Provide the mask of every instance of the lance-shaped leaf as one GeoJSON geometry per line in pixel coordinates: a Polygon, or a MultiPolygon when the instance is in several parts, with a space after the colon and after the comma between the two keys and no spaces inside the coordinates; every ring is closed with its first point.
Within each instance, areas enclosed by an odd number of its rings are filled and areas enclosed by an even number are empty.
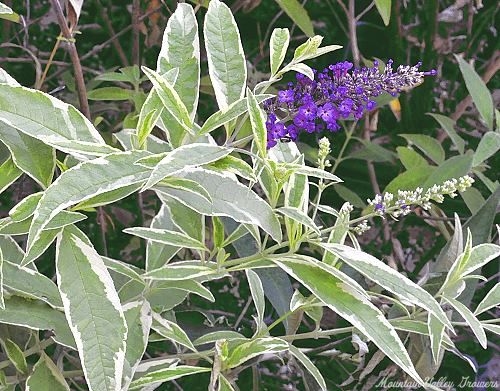
{"type": "Polygon", "coordinates": [[[487,348],[487,340],[486,335],[482,326],[480,322],[468,308],[462,303],[452,298],[448,297],[443,297],[447,302],[453,306],[453,307],[460,315],[466,322],[470,327],[480,343],[484,350],[487,348]]]}
{"type": "Polygon", "coordinates": [[[9,339],[2,339],[0,341],[2,345],[3,350],[7,356],[18,372],[25,375],[27,374],[28,370],[26,359],[20,347],[16,343],[9,339]]]}
{"type": "Polygon", "coordinates": [[[21,176],[23,173],[15,164],[11,156],[7,160],[0,165],[0,194],[21,176]]]}
{"type": "Polygon", "coordinates": [[[297,208],[291,207],[282,207],[276,210],[288,218],[289,218],[309,228],[316,233],[320,235],[319,229],[311,218],[301,210],[297,208]]]}
{"type": "Polygon", "coordinates": [[[4,259],[3,268],[4,285],[10,290],[12,294],[30,298],[38,299],[45,302],[55,308],[62,308],[62,302],[57,287],[51,279],[40,273],[28,268],[19,266],[4,259]]]}
{"type": "Polygon", "coordinates": [[[248,112],[250,117],[251,125],[255,143],[259,152],[260,156],[266,156],[267,132],[265,122],[265,116],[263,111],[260,107],[255,97],[249,88],[247,88],[247,104],[248,112]]]}
{"type": "Polygon", "coordinates": [[[15,164],[45,189],[50,184],[55,170],[55,153],[54,149],[46,145],[40,141],[19,131],[16,129],[0,121],[0,141],[4,143],[10,151],[15,164]]]}
{"type": "Polygon", "coordinates": [[[129,390],[146,389],[142,387],[152,384],[157,383],[162,383],[168,381],[174,380],[184,376],[198,374],[196,373],[210,372],[211,368],[198,367],[194,366],[180,365],[172,367],[150,372],[133,381],[130,386],[129,390]]]}
{"type": "Polygon", "coordinates": [[[193,168],[179,173],[180,177],[198,182],[201,186],[205,188],[210,195],[212,203],[207,202],[204,198],[195,195],[184,191],[162,187],[159,194],[160,198],[164,194],[175,198],[191,208],[204,215],[227,216],[239,222],[253,224],[258,226],[268,233],[279,243],[282,238],[282,234],[280,225],[276,216],[268,204],[262,199],[257,196],[252,190],[238,182],[231,176],[213,172],[200,168],[193,168]]]}
{"type": "MultiPolygon", "coordinates": [[[[74,224],[87,218],[87,216],[78,212],[62,211],[51,220],[45,228],[44,231],[48,231],[56,229],[61,228],[67,225],[74,224]]],[[[0,220],[0,234],[7,235],[20,235],[27,234],[32,220],[28,218],[22,221],[14,221],[8,217],[4,219],[0,220]]]]}
{"type": "Polygon", "coordinates": [[[246,272],[247,277],[252,297],[257,313],[257,320],[256,318],[257,328],[256,333],[258,334],[265,326],[264,320],[265,304],[265,299],[263,286],[258,274],[254,271],[249,268],[246,272]]]}
{"type": "Polygon", "coordinates": [[[68,153],[84,157],[90,155],[100,155],[117,151],[114,148],[107,146],[102,138],[92,124],[75,108],[43,92],[22,87],[6,85],[0,87],[0,121],[17,130],[39,140],[48,145],[68,153]],[[29,106],[25,102],[30,102],[29,106]]]}
{"type": "Polygon", "coordinates": [[[289,346],[287,342],[279,338],[271,337],[264,337],[250,340],[234,341],[228,352],[227,358],[223,362],[224,367],[229,368],[234,368],[251,359],[266,353],[276,353],[288,350],[289,346]]]}
{"type": "Polygon", "coordinates": [[[247,74],[246,62],[240,38],[240,34],[230,8],[219,0],[214,0],[210,2],[207,13],[205,17],[204,30],[205,43],[210,77],[218,105],[221,110],[227,109],[230,104],[242,98],[244,94],[246,84],[247,74]]]}
{"type": "Polygon", "coordinates": [[[22,221],[33,215],[33,214],[40,199],[44,192],[36,192],[38,193],[33,193],[29,195],[24,198],[16,205],[9,211],[9,216],[15,221],[22,221]]]}
{"type": "Polygon", "coordinates": [[[381,261],[371,255],[364,252],[345,245],[332,243],[321,243],[321,247],[339,257],[347,264],[365,276],[389,291],[403,298],[408,301],[425,309],[431,313],[451,330],[453,329],[449,320],[439,304],[430,294],[418,285],[381,261]]]}
{"type": "Polygon", "coordinates": [[[187,335],[182,328],[175,323],[163,318],[160,314],[153,312],[152,316],[153,318],[152,329],[164,337],[193,351],[197,351],[187,335]]]}
{"type": "Polygon", "coordinates": [[[58,238],[56,250],[56,268],[57,280],[61,295],[67,320],[76,342],[83,369],[90,391],[120,391],[121,387],[127,336],[127,327],[121,304],[111,278],[102,260],[95,250],[68,229],[64,229],[62,233],[58,238]]]}
{"type": "Polygon", "coordinates": [[[146,300],[141,302],[135,302],[127,303],[123,308],[128,330],[127,337],[125,359],[122,389],[127,390],[132,380],[134,374],[139,364],[147,346],[149,334],[152,322],[151,307],[146,300]]]}
{"type": "Polygon", "coordinates": [[[377,347],[421,385],[425,384],[415,369],[406,349],[394,329],[378,308],[373,305],[366,296],[361,294],[350,278],[346,276],[342,279],[338,278],[334,273],[336,269],[320,262],[310,257],[301,256],[299,257],[282,257],[273,260],[276,264],[293,277],[299,281],[332,310],[344,318],[374,342],[377,347]]]}
{"type": "Polygon", "coordinates": [[[198,95],[200,79],[200,52],[197,21],[192,6],[184,3],[179,3],[176,10],[170,17],[164,32],[161,49],[157,61],[157,72],[162,73],[166,72],[174,68],[178,68],[179,72],[175,88],[189,113],[192,121],[196,112],[198,101],[198,95]]]}
{"type": "Polygon", "coordinates": [[[149,271],[143,275],[143,279],[164,280],[182,280],[193,279],[199,277],[203,277],[204,279],[208,279],[207,277],[221,278],[225,274],[218,272],[216,268],[194,264],[190,261],[186,261],[184,262],[178,262],[166,265],[160,268],[149,271]]]}
{"type": "Polygon", "coordinates": [[[183,127],[186,131],[191,132],[192,121],[188,112],[183,102],[171,83],[165,78],[156,72],[144,66],[141,68],[153,84],[155,90],[164,106],[164,107],[173,117],[178,124],[183,127]]]}
{"type": "Polygon", "coordinates": [[[32,372],[26,381],[26,391],[71,391],[61,371],[47,355],[42,350],[40,359],[35,365],[32,372]]]}
{"type": "Polygon", "coordinates": [[[215,342],[219,340],[241,339],[245,339],[243,335],[237,332],[230,330],[222,330],[220,331],[210,332],[201,336],[192,343],[197,346],[215,342]]]}
{"type": "Polygon", "coordinates": [[[292,345],[289,345],[289,350],[295,357],[307,370],[314,378],[320,387],[321,390],[327,390],[326,384],[324,379],[322,375],[318,369],[310,359],[298,348],[292,345]]]}
{"type": "Polygon", "coordinates": [[[5,310],[4,291],[4,259],[2,249],[0,246],[0,308],[1,310],[5,310]]]}
{"type": "Polygon", "coordinates": [[[141,151],[133,152],[121,152],[81,163],[61,174],[43,194],[34,213],[29,233],[27,249],[27,257],[35,243],[39,238],[42,230],[46,227],[49,221],[61,211],[68,207],[89,199],[97,195],[125,187],[135,183],[144,183],[149,175],[149,170],[133,163],[148,153],[141,151]]]}
{"type": "Polygon", "coordinates": [[[32,330],[51,330],[53,339],[61,345],[75,349],[76,345],[73,337],[65,317],[63,313],[38,300],[26,299],[20,297],[13,296],[5,299],[5,309],[0,312],[0,323],[14,325],[28,328],[32,330]]]}
{"type": "Polygon", "coordinates": [[[168,230],[143,227],[126,228],[123,232],[131,234],[149,240],[172,246],[175,246],[195,249],[203,251],[206,249],[203,243],[180,232],[168,230]]]}
{"type": "MultiPolygon", "coordinates": [[[[243,114],[247,111],[247,97],[238,100],[230,104],[227,108],[219,110],[210,116],[204,123],[199,132],[200,136],[206,134],[229,122],[243,114]]],[[[260,94],[254,96],[258,103],[260,103],[272,97],[274,95],[266,94],[260,94]]]]}
{"type": "Polygon", "coordinates": [[[497,283],[486,295],[483,299],[479,304],[474,312],[474,316],[482,313],[486,311],[491,308],[498,306],[500,303],[500,283],[497,283]]]}
{"type": "Polygon", "coordinates": [[[290,38],[290,34],[288,29],[284,28],[277,28],[273,30],[270,41],[270,66],[272,75],[276,74],[279,68],[283,62],[289,45],[290,38]]]}
{"type": "Polygon", "coordinates": [[[200,144],[196,143],[179,147],[171,152],[167,153],[154,168],[149,179],[144,187],[145,190],[150,188],[163,179],[176,174],[185,168],[199,166],[213,162],[226,156],[232,152],[232,149],[210,144],[200,144]]]}

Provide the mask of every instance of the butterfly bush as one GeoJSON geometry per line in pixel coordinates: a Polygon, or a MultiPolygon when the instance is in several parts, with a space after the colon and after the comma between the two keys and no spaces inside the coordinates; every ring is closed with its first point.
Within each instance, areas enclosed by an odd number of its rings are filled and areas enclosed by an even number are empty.
{"type": "Polygon", "coordinates": [[[425,76],[436,75],[436,70],[420,71],[421,61],[413,66],[401,65],[394,71],[392,66],[394,61],[389,60],[382,72],[376,60],[372,67],[353,68],[353,63],[346,61],[332,64],[320,72],[313,70],[314,80],[302,74],[297,74],[295,83],[290,82],[286,89],[278,91],[277,97],[265,103],[264,107],[268,115],[266,123],[267,133],[267,149],[272,148],[280,138],[287,138],[295,141],[300,133],[304,131],[308,133],[321,132],[325,130],[335,132],[340,129],[339,120],[352,119],[360,119],[366,111],[376,108],[376,102],[372,99],[385,92],[395,96],[405,88],[410,88],[420,84],[425,76]]]}

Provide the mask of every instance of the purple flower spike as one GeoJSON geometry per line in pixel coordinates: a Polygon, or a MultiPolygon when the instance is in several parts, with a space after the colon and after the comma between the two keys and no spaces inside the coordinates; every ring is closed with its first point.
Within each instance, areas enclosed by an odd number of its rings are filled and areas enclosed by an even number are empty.
{"type": "Polygon", "coordinates": [[[314,70],[314,81],[302,74],[296,74],[296,83],[288,83],[287,89],[278,92],[278,96],[264,104],[264,108],[268,115],[266,125],[268,133],[268,148],[273,147],[281,137],[296,140],[300,132],[321,132],[326,129],[333,132],[338,131],[340,127],[337,121],[341,119],[360,119],[366,111],[373,110],[376,106],[376,102],[372,99],[385,92],[395,96],[404,89],[414,87],[422,83],[424,77],[436,75],[436,70],[420,71],[421,61],[413,66],[400,65],[395,71],[393,67],[393,60],[388,60],[384,70],[380,71],[376,60],[371,67],[354,68],[351,62],[345,61],[330,65],[321,72],[314,70]]]}

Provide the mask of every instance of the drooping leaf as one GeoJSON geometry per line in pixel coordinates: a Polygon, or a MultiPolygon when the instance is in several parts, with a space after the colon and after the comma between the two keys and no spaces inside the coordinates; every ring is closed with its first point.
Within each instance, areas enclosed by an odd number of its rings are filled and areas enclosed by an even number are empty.
{"type": "Polygon", "coordinates": [[[1,340],[4,353],[5,353],[18,372],[24,375],[28,374],[28,368],[27,364],[26,359],[21,349],[15,342],[10,339],[1,340]]]}
{"type": "Polygon", "coordinates": [[[445,158],[445,153],[443,148],[439,142],[435,139],[429,136],[421,134],[399,134],[406,139],[410,145],[413,144],[423,152],[432,160],[438,165],[444,162],[445,158]]]}
{"type": "Polygon", "coordinates": [[[124,364],[127,334],[127,327],[120,301],[112,280],[102,260],[95,250],[73,233],[74,230],[64,229],[57,242],[56,255],[56,266],[57,280],[60,291],[66,317],[71,330],[75,339],[86,380],[91,391],[120,391],[124,364]]]}
{"type": "Polygon", "coordinates": [[[375,0],[375,4],[380,15],[386,27],[387,25],[388,27],[390,20],[391,10],[391,6],[392,0],[375,0]]]}
{"type": "Polygon", "coordinates": [[[239,341],[235,340],[231,341],[234,345],[229,349],[227,358],[223,361],[223,365],[227,368],[234,368],[239,366],[250,359],[261,355],[265,353],[276,353],[288,350],[288,343],[279,338],[273,337],[263,337],[250,340],[243,339],[239,341]]]}
{"type": "Polygon", "coordinates": [[[24,327],[34,330],[52,330],[53,335],[52,337],[56,342],[68,347],[75,349],[76,345],[73,337],[65,317],[63,313],[55,309],[40,301],[13,296],[5,299],[5,309],[0,312],[0,323],[2,323],[24,327]]]}
{"type": "MultiPolygon", "coordinates": [[[[145,190],[150,188],[166,177],[174,175],[187,168],[204,165],[215,161],[226,156],[232,152],[232,149],[227,148],[215,145],[207,144],[195,143],[179,147],[168,153],[160,161],[154,168],[147,182],[144,187],[145,190]]],[[[146,159],[154,158],[152,157],[146,159]]]]}
{"type": "Polygon", "coordinates": [[[116,152],[116,149],[106,145],[104,141],[92,124],[75,108],[43,92],[22,87],[17,87],[4,84],[0,86],[0,121],[9,126],[48,145],[68,153],[83,157],[90,156],[97,156],[109,153],[116,152]],[[24,102],[30,102],[29,106],[24,102]]]}
{"type": "Polygon", "coordinates": [[[338,256],[347,264],[365,276],[389,291],[425,309],[431,313],[451,330],[452,326],[438,302],[426,291],[418,285],[381,261],[369,254],[351,247],[340,244],[321,243],[320,246],[338,256]]]}
{"type": "Polygon", "coordinates": [[[248,269],[246,273],[252,297],[257,313],[257,329],[256,333],[258,334],[262,329],[265,325],[264,320],[265,302],[264,291],[262,283],[257,273],[252,270],[248,269]]]}
{"type": "Polygon", "coordinates": [[[88,91],[87,96],[89,100],[104,101],[111,101],[128,100],[132,99],[134,92],[133,90],[123,88],[119,87],[103,87],[92,90],[88,91]]]}
{"type": "Polygon", "coordinates": [[[429,188],[435,184],[440,184],[444,182],[453,178],[458,178],[462,176],[466,175],[470,172],[472,165],[472,155],[458,155],[450,158],[438,166],[421,186],[425,189],[429,188]]]}
{"type": "Polygon", "coordinates": [[[320,387],[321,390],[328,390],[324,379],[322,375],[318,369],[310,359],[298,348],[292,345],[289,345],[289,350],[293,355],[308,371],[314,378],[320,387]]]}
{"type": "Polygon", "coordinates": [[[188,260],[183,262],[177,262],[155,269],[149,271],[143,275],[143,278],[155,280],[182,280],[191,279],[199,277],[208,278],[206,277],[215,278],[222,278],[225,274],[217,271],[217,269],[211,267],[194,264],[188,260]]]}
{"type": "Polygon", "coordinates": [[[414,379],[420,384],[424,383],[416,371],[406,349],[393,328],[381,312],[369,300],[362,292],[355,282],[345,275],[342,279],[335,276],[340,271],[309,257],[302,256],[298,257],[281,257],[272,261],[299,281],[330,308],[352,324],[375,343],[377,347],[414,379]]]}
{"type": "Polygon", "coordinates": [[[311,20],[307,12],[298,0],[275,0],[278,4],[299,28],[309,37],[314,36],[314,28],[311,20]]]}
{"type": "Polygon", "coordinates": [[[19,23],[20,19],[19,15],[16,13],[9,7],[3,3],[0,2],[0,19],[2,19],[10,21],[17,23],[19,23]]]}
{"type": "Polygon", "coordinates": [[[306,214],[300,210],[296,208],[288,207],[282,207],[277,209],[277,211],[301,224],[310,229],[319,235],[320,233],[319,229],[311,218],[306,214]]]}
{"type": "Polygon", "coordinates": [[[0,194],[14,182],[23,174],[23,171],[18,168],[13,161],[12,157],[10,157],[0,165],[0,194]]]}
{"type": "Polygon", "coordinates": [[[253,135],[253,139],[261,157],[266,156],[267,132],[265,122],[265,116],[263,111],[260,107],[255,97],[249,88],[247,88],[247,107],[250,119],[253,135]]]}
{"type": "Polygon", "coordinates": [[[26,391],[71,391],[61,371],[47,355],[43,352],[41,352],[41,356],[39,360],[35,365],[32,372],[26,381],[26,391]]]}
{"type": "Polygon", "coordinates": [[[243,98],[247,80],[247,68],[239,31],[233,16],[229,7],[219,0],[212,0],[209,5],[203,28],[207,55],[209,74],[215,94],[218,105],[221,110],[225,110],[233,103],[243,98]]]}
{"type": "Polygon", "coordinates": [[[482,326],[480,322],[468,308],[463,304],[457,300],[449,297],[443,297],[462,317],[467,323],[470,327],[480,343],[484,350],[487,348],[487,340],[486,335],[482,326]]]}
{"type": "Polygon", "coordinates": [[[160,198],[164,194],[175,198],[200,213],[205,215],[228,216],[237,221],[243,223],[255,224],[271,235],[276,241],[280,242],[282,238],[281,228],[278,219],[268,204],[247,187],[234,180],[231,176],[221,174],[198,168],[193,168],[179,174],[180,177],[198,182],[201,186],[205,188],[210,195],[212,202],[211,204],[201,197],[180,190],[165,188],[159,188],[160,192],[160,198]]]}
{"type": "Polygon", "coordinates": [[[193,351],[196,351],[196,349],[183,329],[175,323],[164,318],[159,314],[153,311],[152,316],[153,322],[151,328],[164,337],[193,351]]]}
{"type": "Polygon", "coordinates": [[[475,311],[474,310],[474,315],[481,314],[489,309],[499,305],[500,303],[500,283],[497,283],[486,295],[483,299],[478,305],[475,311]]]}
{"type": "Polygon", "coordinates": [[[492,97],[486,85],[481,78],[476,72],[473,67],[462,58],[455,54],[455,57],[458,63],[466,84],[468,90],[480,114],[489,130],[493,130],[494,109],[494,105],[492,97]]]}
{"type": "Polygon", "coordinates": [[[0,121],[0,142],[2,142],[7,146],[11,153],[12,158],[17,167],[34,179],[40,185],[45,188],[50,184],[55,170],[55,153],[54,149],[46,145],[42,142],[12,127],[5,123],[0,121]]]}
{"type": "Polygon", "coordinates": [[[149,170],[133,163],[147,154],[143,151],[135,151],[133,152],[121,152],[81,163],[61,174],[44,193],[40,200],[33,216],[28,239],[27,252],[27,257],[48,222],[61,211],[68,207],[89,199],[99,194],[122,188],[135,183],[142,183],[146,181],[149,170]]]}

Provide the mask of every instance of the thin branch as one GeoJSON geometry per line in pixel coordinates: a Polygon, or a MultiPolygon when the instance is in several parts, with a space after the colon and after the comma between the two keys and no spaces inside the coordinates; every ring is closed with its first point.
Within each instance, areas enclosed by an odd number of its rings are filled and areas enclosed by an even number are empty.
{"type": "Polygon", "coordinates": [[[133,0],[132,7],[132,24],[133,28],[132,51],[132,60],[133,64],[140,66],[140,44],[139,40],[140,36],[140,10],[141,12],[140,4],[140,0],[133,0]]]}
{"type": "Polygon", "coordinates": [[[347,16],[348,17],[349,33],[350,42],[352,46],[353,61],[355,66],[359,68],[360,62],[360,54],[358,44],[356,26],[357,21],[355,15],[355,0],[349,0],[349,8],[347,16]]]}
{"type": "Polygon", "coordinates": [[[75,74],[75,79],[78,95],[80,105],[80,109],[85,116],[89,119],[91,118],[86,89],[82,68],[76,47],[72,34],[69,28],[60,3],[59,0],[51,0],[51,3],[55,11],[61,30],[63,36],[66,39],[75,74]]]}

